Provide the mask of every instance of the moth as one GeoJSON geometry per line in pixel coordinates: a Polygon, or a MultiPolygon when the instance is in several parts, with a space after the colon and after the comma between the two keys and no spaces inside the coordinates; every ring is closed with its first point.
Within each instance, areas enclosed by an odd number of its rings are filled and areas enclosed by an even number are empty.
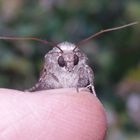
{"type": "Polygon", "coordinates": [[[43,69],[40,75],[40,77],[37,83],[31,88],[25,91],[27,91],[32,92],[49,89],[68,88],[75,88],[78,90],[79,88],[83,88],[87,90],[88,90],[95,95],[96,95],[94,88],[94,84],[93,80],[94,78],[93,71],[87,62],[88,59],[85,53],[80,50],[80,45],[85,43],[91,39],[103,33],[112,31],[120,29],[137,24],[137,21],[132,23],[121,26],[113,28],[106,29],[96,33],[83,40],[78,43],[74,44],[66,41],[58,44],[53,43],[46,40],[44,40],[34,37],[0,37],[0,39],[9,40],[34,40],[39,41],[46,44],[50,44],[54,47],[47,53],[46,53],[44,61],[43,69]]]}

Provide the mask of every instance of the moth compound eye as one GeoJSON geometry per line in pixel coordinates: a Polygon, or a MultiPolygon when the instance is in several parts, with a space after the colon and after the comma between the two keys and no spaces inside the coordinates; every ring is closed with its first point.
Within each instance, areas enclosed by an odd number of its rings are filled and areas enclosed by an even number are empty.
{"type": "Polygon", "coordinates": [[[77,65],[79,61],[79,57],[75,54],[74,55],[74,65],[77,65]]]}
{"type": "Polygon", "coordinates": [[[64,67],[65,66],[65,62],[63,56],[59,56],[58,61],[58,63],[60,67],[64,67]]]}

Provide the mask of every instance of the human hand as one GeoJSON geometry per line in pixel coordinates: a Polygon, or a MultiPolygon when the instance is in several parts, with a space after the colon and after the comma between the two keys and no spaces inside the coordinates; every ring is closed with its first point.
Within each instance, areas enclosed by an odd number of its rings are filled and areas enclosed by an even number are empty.
{"type": "Polygon", "coordinates": [[[29,93],[30,92],[23,92],[15,90],[5,89],[0,89],[0,140],[70,140],[74,139],[75,140],[103,140],[105,136],[106,128],[106,118],[105,113],[103,107],[98,99],[93,94],[86,92],[82,91],[77,93],[75,89],[63,89],[47,90],[29,93]]]}

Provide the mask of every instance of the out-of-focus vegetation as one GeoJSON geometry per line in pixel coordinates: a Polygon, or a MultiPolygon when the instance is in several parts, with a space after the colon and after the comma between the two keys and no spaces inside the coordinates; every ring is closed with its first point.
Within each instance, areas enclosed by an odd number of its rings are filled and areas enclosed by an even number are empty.
{"type": "MultiPolygon", "coordinates": [[[[122,25],[135,21],[140,21],[140,0],[102,0],[98,1],[94,0],[73,0],[69,1],[63,0],[0,0],[0,36],[34,36],[56,42],[61,42],[66,40],[72,42],[77,42],[92,34],[104,29],[122,25]]],[[[93,67],[95,78],[95,86],[97,95],[103,103],[107,111],[109,128],[107,135],[107,140],[138,140],[140,137],[140,24],[113,32],[103,34],[81,46],[81,48],[86,53],[89,58],[89,64],[93,67]]],[[[36,82],[39,75],[39,72],[43,63],[43,57],[51,47],[35,41],[16,41],[0,40],[0,87],[17,89],[22,90],[31,87],[36,82]]]]}

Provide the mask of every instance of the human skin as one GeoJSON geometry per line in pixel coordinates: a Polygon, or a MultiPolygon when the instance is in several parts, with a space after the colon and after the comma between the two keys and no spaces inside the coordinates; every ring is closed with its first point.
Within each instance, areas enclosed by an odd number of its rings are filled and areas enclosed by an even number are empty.
{"type": "Polygon", "coordinates": [[[98,98],[89,92],[83,91],[78,92],[74,89],[63,89],[47,90],[30,93],[31,92],[24,92],[15,90],[5,89],[0,89],[0,140],[73,140],[103,140],[105,136],[106,130],[106,117],[104,109],[98,98]]]}

